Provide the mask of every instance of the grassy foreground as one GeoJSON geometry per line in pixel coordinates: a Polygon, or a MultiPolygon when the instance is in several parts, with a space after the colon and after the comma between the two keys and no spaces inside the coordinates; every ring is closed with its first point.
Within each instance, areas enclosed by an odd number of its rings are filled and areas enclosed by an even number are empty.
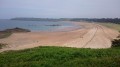
{"type": "Polygon", "coordinates": [[[38,47],[36,48],[29,49],[18,51],[12,51],[0,53],[0,67],[120,67],[120,48],[116,48],[102,49],[86,49],[74,48],[58,47],[38,47]]]}

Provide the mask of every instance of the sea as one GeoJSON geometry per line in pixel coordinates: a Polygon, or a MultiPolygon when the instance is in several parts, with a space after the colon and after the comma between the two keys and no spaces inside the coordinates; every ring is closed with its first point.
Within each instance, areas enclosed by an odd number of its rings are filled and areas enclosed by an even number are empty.
{"type": "Polygon", "coordinates": [[[69,21],[25,21],[21,20],[23,21],[19,20],[2,20],[4,19],[0,20],[0,31],[7,29],[10,29],[18,27],[19,28],[28,29],[32,31],[57,31],[62,29],[62,30],[66,28],[70,28],[74,27],[75,28],[79,28],[77,26],[69,21]]]}

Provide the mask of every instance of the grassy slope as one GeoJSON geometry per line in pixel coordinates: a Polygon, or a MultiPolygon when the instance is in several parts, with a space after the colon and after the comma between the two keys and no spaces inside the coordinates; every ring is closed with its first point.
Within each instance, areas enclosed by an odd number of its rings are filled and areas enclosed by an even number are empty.
{"type": "Polygon", "coordinates": [[[99,23],[107,27],[118,30],[119,32],[120,30],[120,24],[108,23],[99,23]]]}
{"type": "Polygon", "coordinates": [[[5,52],[0,54],[0,67],[119,67],[120,65],[120,48],[101,49],[85,49],[73,48],[69,48],[63,47],[65,48],[59,47],[38,47],[36,48],[28,49],[20,51],[15,51],[5,52]]]}

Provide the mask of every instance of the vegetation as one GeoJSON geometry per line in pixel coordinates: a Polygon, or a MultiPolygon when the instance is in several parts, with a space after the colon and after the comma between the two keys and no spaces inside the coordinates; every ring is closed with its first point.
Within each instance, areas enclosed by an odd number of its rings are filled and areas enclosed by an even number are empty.
{"type": "Polygon", "coordinates": [[[120,47],[120,39],[114,39],[112,42],[112,47],[120,47]]]}
{"type": "Polygon", "coordinates": [[[118,30],[120,33],[120,24],[108,23],[98,23],[101,24],[107,27],[118,30]]]}
{"type": "Polygon", "coordinates": [[[0,43],[0,49],[1,49],[7,45],[7,44],[0,43]]]}
{"type": "Polygon", "coordinates": [[[15,27],[17,28],[9,29],[7,29],[3,31],[0,31],[0,39],[8,37],[13,33],[24,32],[30,32],[30,30],[19,28],[15,27]]]}
{"type": "Polygon", "coordinates": [[[117,38],[112,41],[112,47],[120,47],[120,33],[117,38]]]}
{"type": "Polygon", "coordinates": [[[10,20],[17,20],[30,21],[82,21],[95,22],[104,22],[111,23],[120,24],[120,18],[99,18],[101,19],[97,18],[62,18],[58,19],[48,18],[13,18],[10,20]]]}
{"type": "Polygon", "coordinates": [[[74,18],[69,20],[74,21],[83,21],[94,22],[98,22],[105,23],[103,22],[107,23],[111,23],[120,24],[120,18],[74,18]]]}
{"type": "Polygon", "coordinates": [[[16,33],[21,32],[30,32],[30,30],[21,28],[16,27],[16,28],[11,29],[7,29],[4,31],[9,32],[15,33],[18,32],[16,33]]]}
{"type": "Polygon", "coordinates": [[[10,32],[0,32],[0,39],[8,37],[13,33],[10,32]]]}
{"type": "Polygon", "coordinates": [[[39,47],[35,48],[29,49],[18,51],[12,51],[0,53],[0,67],[119,67],[120,65],[120,48],[116,48],[102,49],[81,49],[77,48],[55,47],[39,47]]]}
{"type": "Polygon", "coordinates": [[[60,19],[56,19],[48,18],[13,18],[10,20],[15,20],[28,21],[60,21],[60,19]]]}
{"type": "MultiPolygon", "coordinates": [[[[11,51],[0,53],[0,67],[119,67],[120,65],[120,39],[116,40],[112,41],[112,48],[106,49],[81,49],[77,48],[57,47],[40,47],[29,49],[17,51],[11,51]]],[[[107,22],[105,23],[100,23],[106,26],[120,31],[120,25],[117,25],[120,23],[120,19],[116,18],[116,19],[85,19],[77,19],[73,18],[75,19],[66,19],[68,20],[75,21],[83,21],[100,22],[107,22]],[[115,23],[117,24],[112,24],[115,23]]],[[[23,20],[31,20],[28,18],[29,19],[24,18],[26,19],[20,19],[23,20]]],[[[11,19],[14,20],[19,20],[19,18],[17,19],[11,19]]],[[[37,18],[37,20],[40,20],[42,19],[37,18]]],[[[64,18],[61,20],[66,20],[65,18],[64,18]]],[[[33,18],[33,20],[36,20],[36,19],[33,18]]],[[[44,19],[43,20],[47,20],[45,19],[44,19]]],[[[52,20],[54,20],[53,18],[52,20]]]]}
{"type": "MultiPolygon", "coordinates": [[[[120,24],[108,23],[98,23],[101,24],[107,27],[118,30],[120,32],[120,24]]],[[[112,42],[112,47],[120,47],[120,34],[117,36],[117,39],[114,39],[112,42]]]]}

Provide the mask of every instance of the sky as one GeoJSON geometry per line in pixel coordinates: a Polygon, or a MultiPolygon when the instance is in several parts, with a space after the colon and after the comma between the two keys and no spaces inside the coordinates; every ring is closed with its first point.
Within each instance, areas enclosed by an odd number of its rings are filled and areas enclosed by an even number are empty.
{"type": "Polygon", "coordinates": [[[0,19],[8,19],[18,17],[26,17],[43,18],[120,18],[120,0],[0,0],[0,19]]]}

